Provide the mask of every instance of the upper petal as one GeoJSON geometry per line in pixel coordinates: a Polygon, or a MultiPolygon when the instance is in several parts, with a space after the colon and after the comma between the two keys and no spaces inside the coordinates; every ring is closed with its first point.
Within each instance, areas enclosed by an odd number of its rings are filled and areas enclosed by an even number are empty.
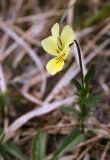
{"type": "Polygon", "coordinates": [[[56,41],[57,41],[57,40],[59,36],[59,24],[57,23],[55,24],[54,24],[51,30],[52,34],[52,35],[56,41]]]}
{"type": "Polygon", "coordinates": [[[54,58],[49,61],[46,66],[47,70],[52,76],[56,74],[58,72],[62,70],[64,65],[64,60],[62,59],[63,60],[59,59],[60,57],[61,56],[54,58]]]}
{"type": "Polygon", "coordinates": [[[74,41],[75,37],[74,33],[72,29],[69,25],[66,25],[63,29],[61,35],[61,39],[63,46],[63,47],[68,44],[68,45],[72,43],[74,41]]]}
{"type": "Polygon", "coordinates": [[[52,36],[51,36],[47,38],[46,38],[41,41],[42,46],[46,52],[47,52],[52,55],[56,55],[57,57],[58,53],[57,51],[58,49],[57,42],[56,44],[52,36]]]}
{"type": "Polygon", "coordinates": [[[64,55],[65,53],[64,59],[66,59],[68,55],[70,49],[69,45],[65,45],[64,49],[63,50],[64,55]]]}

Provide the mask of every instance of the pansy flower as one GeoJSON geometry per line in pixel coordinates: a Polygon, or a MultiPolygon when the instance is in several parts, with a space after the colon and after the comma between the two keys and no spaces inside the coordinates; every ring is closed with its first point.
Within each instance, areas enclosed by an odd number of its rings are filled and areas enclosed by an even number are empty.
{"type": "Polygon", "coordinates": [[[43,39],[41,43],[42,45],[42,46],[46,52],[56,57],[52,59],[47,63],[46,67],[47,69],[47,70],[51,75],[55,75],[55,74],[63,69],[64,63],[66,59],[69,52],[70,47],[70,44],[74,43],[73,42],[75,37],[72,28],[68,25],[65,26],[62,31],[60,35],[60,31],[59,24],[57,23],[55,24],[54,24],[51,30],[52,36],[50,36],[47,38],[43,39]]]}

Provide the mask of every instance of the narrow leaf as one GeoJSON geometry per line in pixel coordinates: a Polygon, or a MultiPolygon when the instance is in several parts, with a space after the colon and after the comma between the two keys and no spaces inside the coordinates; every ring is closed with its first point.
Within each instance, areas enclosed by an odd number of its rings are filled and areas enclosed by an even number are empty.
{"type": "Polygon", "coordinates": [[[86,102],[86,105],[88,109],[95,108],[96,106],[100,101],[100,97],[98,96],[92,96],[88,97],[88,98],[86,102]]]}
{"type": "Polygon", "coordinates": [[[43,132],[39,131],[36,135],[34,139],[33,138],[32,152],[32,160],[43,160],[44,157],[46,152],[47,140],[47,134],[43,132]]]}
{"type": "Polygon", "coordinates": [[[10,100],[9,96],[9,92],[7,91],[3,93],[0,93],[0,107],[2,108],[9,104],[10,100]]]}
{"type": "Polygon", "coordinates": [[[19,160],[26,160],[26,159],[20,148],[14,143],[10,142],[7,143],[2,145],[5,151],[12,156],[13,156],[19,160]]]}
{"type": "Polygon", "coordinates": [[[72,130],[68,136],[67,134],[67,136],[64,140],[62,144],[60,146],[56,151],[53,156],[53,159],[51,160],[58,160],[63,153],[68,150],[75,147],[77,145],[84,140],[84,136],[77,127],[76,129],[72,130]]]}
{"type": "Polygon", "coordinates": [[[2,129],[0,127],[0,146],[2,142],[2,141],[4,137],[4,134],[2,129]]]}
{"type": "Polygon", "coordinates": [[[85,77],[85,84],[88,85],[89,85],[94,76],[95,72],[95,66],[96,65],[92,64],[89,69],[85,77]]]}
{"type": "Polygon", "coordinates": [[[0,155],[2,155],[4,159],[7,159],[8,160],[7,154],[3,146],[1,144],[0,147],[0,155]]]}
{"type": "Polygon", "coordinates": [[[79,81],[75,79],[72,80],[72,81],[75,86],[78,90],[81,90],[82,87],[79,81]]]}

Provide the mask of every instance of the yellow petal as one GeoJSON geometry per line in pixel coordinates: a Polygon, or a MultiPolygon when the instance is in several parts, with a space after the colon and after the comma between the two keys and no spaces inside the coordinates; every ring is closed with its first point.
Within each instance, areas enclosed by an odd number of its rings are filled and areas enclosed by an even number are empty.
{"type": "Polygon", "coordinates": [[[60,58],[62,57],[60,56],[57,57],[52,59],[48,62],[46,66],[47,70],[52,76],[56,74],[58,72],[62,70],[64,65],[64,60],[60,58]]]}
{"type": "Polygon", "coordinates": [[[65,45],[64,49],[63,50],[63,54],[65,54],[64,59],[66,59],[68,55],[70,47],[68,46],[70,45],[65,45]]]}
{"type": "Polygon", "coordinates": [[[54,24],[51,30],[52,34],[53,38],[54,36],[54,38],[56,42],[59,36],[59,24],[57,23],[55,24],[54,24]]]}
{"type": "Polygon", "coordinates": [[[47,52],[52,55],[56,55],[57,57],[58,54],[57,49],[58,51],[58,47],[54,40],[52,36],[51,36],[47,38],[46,38],[41,41],[42,46],[46,52],[47,52]]]}
{"type": "Polygon", "coordinates": [[[68,44],[68,45],[72,43],[73,43],[73,42],[75,38],[75,37],[74,33],[72,29],[69,25],[66,25],[62,31],[61,35],[61,39],[63,46],[63,47],[68,44]]]}

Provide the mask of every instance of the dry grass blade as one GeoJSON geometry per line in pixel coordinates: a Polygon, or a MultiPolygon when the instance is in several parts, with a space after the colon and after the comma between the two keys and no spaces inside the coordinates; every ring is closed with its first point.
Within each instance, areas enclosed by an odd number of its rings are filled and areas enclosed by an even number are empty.
{"type": "Polygon", "coordinates": [[[96,42],[100,39],[101,39],[102,36],[110,30],[110,23],[108,23],[97,35],[93,38],[92,43],[89,43],[84,49],[84,53],[86,53],[91,49],[93,42],[95,45],[95,41],[96,42]]]}
{"type": "Polygon", "coordinates": [[[42,81],[41,90],[41,94],[44,93],[44,89],[46,84],[46,82],[42,73],[43,69],[43,66],[41,61],[37,55],[32,48],[30,48],[28,44],[14,32],[2,22],[0,25],[0,28],[4,31],[10,36],[21,46],[25,49],[34,62],[37,66],[41,72],[42,81]]]}
{"type": "Polygon", "coordinates": [[[108,142],[103,153],[101,157],[101,160],[105,160],[106,155],[107,153],[108,148],[109,150],[110,142],[108,142]]]}
{"type": "Polygon", "coordinates": [[[6,57],[8,57],[17,47],[18,46],[17,43],[12,44],[5,52],[4,50],[4,54],[0,55],[0,62],[4,61],[6,57]]]}
{"type": "Polygon", "coordinates": [[[7,90],[5,77],[4,74],[2,66],[2,64],[0,64],[0,87],[2,92],[5,92],[7,90]]]}
{"type": "MultiPolygon", "coordinates": [[[[41,80],[41,75],[40,77],[39,75],[34,77],[29,81],[28,82],[28,83],[23,86],[21,90],[21,91],[25,98],[26,98],[34,103],[41,105],[43,104],[43,102],[37,98],[29,94],[29,89],[37,83],[39,83],[41,80]]],[[[43,73],[46,79],[48,77],[47,73],[43,72],[45,73],[43,73]]],[[[40,97],[41,97],[39,93],[38,92],[39,96],[40,97]]],[[[45,92],[45,87],[44,90],[45,92]]]]}
{"type": "Polygon", "coordinates": [[[81,160],[85,155],[86,153],[87,155],[87,152],[93,147],[91,146],[87,146],[87,148],[78,156],[77,160],[81,160]]]}
{"type": "Polygon", "coordinates": [[[53,11],[54,10],[50,11],[47,12],[43,13],[42,13],[35,15],[28,16],[24,17],[21,17],[16,20],[17,23],[22,23],[30,21],[34,21],[43,19],[47,18],[54,17],[58,16],[62,14],[63,10],[59,10],[55,11],[57,10],[53,11]]]}
{"type": "Polygon", "coordinates": [[[43,68],[41,61],[34,51],[33,49],[32,51],[32,47],[31,49],[28,44],[20,37],[7,26],[2,22],[0,25],[0,28],[4,31],[10,36],[12,37],[10,38],[13,38],[18,44],[24,48],[35,63],[37,66],[38,68],[39,66],[39,70],[42,70],[43,68]]]}
{"type": "Polygon", "coordinates": [[[103,137],[104,136],[98,135],[100,136],[96,136],[90,139],[85,141],[86,142],[83,142],[77,146],[76,145],[75,149],[82,147],[91,143],[95,143],[103,137]]]}
{"type": "Polygon", "coordinates": [[[19,118],[11,124],[9,128],[8,127],[5,133],[5,136],[4,141],[6,141],[14,136],[15,132],[28,121],[33,118],[39,116],[43,115],[52,111],[56,109],[61,106],[65,105],[66,104],[70,104],[74,102],[74,97],[71,97],[67,98],[63,100],[55,102],[48,104],[46,104],[41,107],[37,109],[35,109],[30,112],[25,114],[19,118]]]}

